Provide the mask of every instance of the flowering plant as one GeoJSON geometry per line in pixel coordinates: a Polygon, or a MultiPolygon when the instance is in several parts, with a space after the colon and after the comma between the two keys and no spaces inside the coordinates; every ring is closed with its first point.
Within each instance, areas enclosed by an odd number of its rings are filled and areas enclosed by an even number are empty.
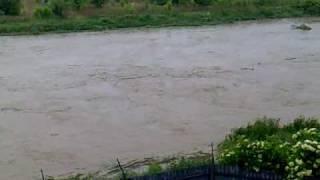
{"type": "Polygon", "coordinates": [[[305,176],[320,176],[320,129],[311,128],[309,129],[303,129],[292,135],[293,140],[292,147],[290,153],[288,157],[288,164],[285,168],[288,175],[287,178],[290,179],[301,179],[305,176]]]}
{"type": "MultiPolygon", "coordinates": [[[[264,135],[262,131],[260,135],[252,135],[252,132],[259,133],[259,131],[256,131],[254,125],[249,128],[251,132],[247,132],[242,129],[243,134],[233,134],[231,138],[220,144],[218,152],[218,160],[221,164],[232,165],[238,165],[245,168],[256,171],[265,170],[269,170],[284,176],[287,179],[296,179],[298,180],[308,176],[320,176],[320,130],[319,126],[302,128],[304,126],[292,128],[297,125],[288,124],[288,128],[279,126],[277,130],[273,130],[272,134],[264,135]]],[[[261,128],[261,122],[259,122],[260,130],[261,128]]],[[[268,122],[269,125],[273,123],[268,122]]],[[[272,128],[274,129],[274,124],[272,128]]]]}

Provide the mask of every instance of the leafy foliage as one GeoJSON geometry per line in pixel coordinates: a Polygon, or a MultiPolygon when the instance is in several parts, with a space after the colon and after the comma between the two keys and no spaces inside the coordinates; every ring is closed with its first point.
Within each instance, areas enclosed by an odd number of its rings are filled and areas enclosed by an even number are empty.
{"type": "Polygon", "coordinates": [[[59,17],[64,17],[65,15],[66,9],[67,11],[68,6],[67,2],[64,0],[50,0],[49,3],[49,7],[50,7],[53,14],[59,17]]]}
{"type": "Polygon", "coordinates": [[[210,162],[210,160],[208,156],[198,156],[200,157],[189,158],[181,157],[171,162],[170,163],[168,167],[169,170],[181,170],[190,168],[195,167],[203,166],[204,165],[208,165],[210,162]]]}
{"type": "Polygon", "coordinates": [[[98,8],[102,8],[105,2],[105,0],[91,0],[91,3],[97,7],[98,8]]]}
{"type": "Polygon", "coordinates": [[[79,10],[86,5],[88,1],[86,0],[69,0],[71,5],[74,9],[79,10]]]}
{"type": "Polygon", "coordinates": [[[302,0],[298,6],[298,8],[300,8],[306,13],[312,15],[320,15],[320,0],[304,0],[303,2],[302,0]]]}
{"type": "Polygon", "coordinates": [[[158,5],[162,5],[161,6],[165,5],[168,1],[169,0],[151,0],[151,3],[158,5]]]}
{"type": "Polygon", "coordinates": [[[253,124],[249,124],[247,127],[243,128],[243,127],[236,129],[234,129],[232,134],[228,137],[231,138],[231,139],[242,135],[246,135],[248,138],[252,139],[263,140],[267,138],[269,136],[274,134],[278,132],[279,126],[279,119],[271,119],[264,117],[260,119],[257,119],[253,124]]]}
{"type": "Polygon", "coordinates": [[[195,3],[199,5],[206,6],[210,5],[212,2],[212,0],[194,0],[195,3]]]}
{"type": "Polygon", "coordinates": [[[0,0],[0,11],[1,11],[3,15],[19,15],[21,10],[21,0],[0,0]]]}
{"type": "Polygon", "coordinates": [[[135,12],[135,10],[134,3],[132,3],[126,2],[128,3],[124,3],[123,7],[127,13],[131,13],[135,12]]]}
{"type": "Polygon", "coordinates": [[[318,119],[314,118],[307,118],[303,116],[299,116],[301,117],[296,118],[293,123],[290,123],[284,126],[285,131],[287,131],[291,133],[294,133],[300,130],[302,130],[306,128],[315,128],[320,129],[320,124],[318,119]]]}
{"type": "Polygon", "coordinates": [[[42,19],[46,19],[52,17],[53,13],[52,13],[51,9],[45,6],[46,7],[39,7],[35,9],[34,13],[33,13],[36,18],[42,19]]]}
{"type": "MultiPolygon", "coordinates": [[[[107,29],[111,29],[135,27],[140,27],[187,26],[210,25],[225,23],[229,23],[242,20],[254,20],[268,18],[275,18],[298,17],[311,14],[306,12],[296,5],[301,1],[295,0],[261,0],[266,2],[257,4],[257,0],[211,0],[214,2],[206,7],[197,7],[194,0],[172,0],[168,3],[169,0],[140,0],[132,2],[128,5],[121,3],[127,0],[114,0],[110,1],[108,8],[101,10],[95,10],[96,7],[88,6],[87,3],[94,4],[98,1],[98,7],[102,6],[108,2],[104,0],[44,0],[55,16],[67,18],[63,20],[51,17],[50,21],[38,21],[28,17],[30,13],[29,5],[24,10],[21,18],[13,18],[1,17],[0,34],[30,34],[35,33],[58,32],[92,31],[98,31],[107,29]],[[75,13],[70,7],[77,10],[81,1],[85,2],[82,10],[75,13]],[[155,4],[163,5],[163,7],[159,7],[155,4]],[[119,4],[122,4],[122,8],[119,8],[119,4]]],[[[5,15],[4,11],[0,8],[0,15],[5,15]]],[[[38,0],[39,3],[44,1],[38,0]]]]}
{"type": "Polygon", "coordinates": [[[290,179],[301,179],[306,176],[320,176],[320,129],[316,128],[306,128],[299,131],[291,136],[295,141],[291,144],[294,145],[290,148],[289,152],[287,167],[286,165],[285,169],[288,175],[287,178],[290,179]]]}
{"type": "Polygon", "coordinates": [[[174,1],[170,0],[165,4],[165,6],[168,11],[172,11],[173,6],[173,2],[174,1]]]}
{"type": "Polygon", "coordinates": [[[162,166],[158,163],[154,163],[150,165],[149,164],[147,174],[150,175],[154,175],[162,172],[163,170],[162,166]]]}
{"type": "Polygon", "coordinates": [[[303,117],[299,117],[292,123],[281,127],[278,120],[264,118],[259,120],[253,124],[249,124],[246,128],[241,128],[234,130],[232,134],[228,136],[226,140],[219,145],[218,155],[218,159],[220,163],[228,165],[238,165],[255,171],[268,170],[278,173],[283,173],[284,171],[288,179],[301,179],[306,176],[315,176],[320,174],[320,124],[319,120],[312,118],[307,119],[303,117]]]}

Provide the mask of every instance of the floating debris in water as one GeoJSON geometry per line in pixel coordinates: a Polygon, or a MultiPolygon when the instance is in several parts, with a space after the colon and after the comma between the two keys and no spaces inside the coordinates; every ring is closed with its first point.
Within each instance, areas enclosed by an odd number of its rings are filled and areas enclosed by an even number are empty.
{"type": "Polygon", "coordinates": [[[285,58],[285,60],[289,60],[287,61],[298,59],[294,57],[287,57],[289,58],[285,58]]]}
{"type": "Polygon", "coordinates": [[[313,29],[309,26],[305,24],[300,24],[302,25],[292,25],[292,28],[295,29],[306,31],[309,31],[313,29]]]}
{"type": "Polygon", "coordinates": [[[239,69],[242,70],[249,70],[254,71],[254,68],[252,67],[243,67],[239,69]]]}

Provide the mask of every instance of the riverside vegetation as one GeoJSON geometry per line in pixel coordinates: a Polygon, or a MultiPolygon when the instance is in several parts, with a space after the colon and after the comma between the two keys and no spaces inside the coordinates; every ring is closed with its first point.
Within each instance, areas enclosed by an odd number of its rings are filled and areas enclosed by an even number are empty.
{"type": "MultiPolygon", "coordinates": [[[[249,125],[233,130],[218,146],[216,154],[218,164],[229,165],[237,165],[243,168],[258,172],[262,170],[270,171],[282,176],[286,179],[291,180],[301,180],[307,177],[320,177],[320,123],[319,119],[301,117],[297,118],[291,123],[282,125],[279,119],[265,118],[258,119],[249,125]]],[[[183,157],[176,158],[166,163],[161,163],[153,162],[147,165],[146,171],[142,173],[131,170],[126,171],[128,176],[153,175],[166,171],[179,170],[206,165],[210,164],[210,155],[202,153],[199,156],[183,157]]],[[[78,176],[70,177],[64,180],[93,179],[108,179],[105,177],[96,177],[94,174],[89,176],[78,176]]]]}
{"type": "Polygon", "coordinates": [[[134,27],[185,26],[208,25],[222,23],[228,23],[241,20],[251,20],[267,18],[279,18],[292,17],[315,16],[320,15],[320,0],[0,0],[0,34],[32,34],[52,32],[96,31],[110,29],[134,27]]]}
{"type": "Polygon", "coordinates": [[[312,118],[307,119],[303,117],[299,117],[294,122],[283,126],[281,126],[279,120],[266,118],[260,119],[253,124],[249,125],[245,128],[236,129],[232,134],[227,137],[225,141],[220,144],[218,149],[218,161],[222,164],[235,164],[256,171],[265,170],[269,170],[282,175],[288,179],[302,179],[306,176],[320,176],[320,123],[318,119],[312,118]]]}

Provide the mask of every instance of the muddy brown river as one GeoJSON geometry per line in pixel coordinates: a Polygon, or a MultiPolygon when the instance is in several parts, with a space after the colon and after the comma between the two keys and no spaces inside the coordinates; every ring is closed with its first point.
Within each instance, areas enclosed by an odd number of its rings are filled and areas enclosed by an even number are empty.
{"type": "Polygon", "coordinates": [[[41,167],[49,176],[79,171],[96,170],[118,157],[125,160],[157,155],[166,155],[181,152],[189,152],[199,149],[206,149],[211,140],[218,144],[231,129],[243,125],[257,117],[266,116],[282,118],[283,123],[299,115],[320,116],[320,19],[304,20],[285,19],[276,21],[250,22],[219,26],[186,28],[173,28],[113,31],[98,33],[84,33],[32,36],[0,37],[0,179],[23,180],[39,178],[41,167]],[[290,25],[306,22],[314,28],[310,31],[293,30],[290,25]]]}

